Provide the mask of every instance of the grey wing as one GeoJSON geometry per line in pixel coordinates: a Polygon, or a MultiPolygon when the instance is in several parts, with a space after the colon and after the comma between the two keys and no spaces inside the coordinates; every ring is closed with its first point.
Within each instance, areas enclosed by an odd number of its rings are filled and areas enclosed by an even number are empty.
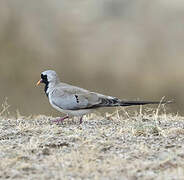
{"type": "Polygon", "coordinates": [[[84,109],[88,109],[100,103],[100,100],[97,94],[90,92],[86,90],[70,88],[65,88],[61,89],[56,89],[52,92],[51,96],[51,100],[53,104],[60,108],[64,109],[65,110],[75,110],[84,109]]]}

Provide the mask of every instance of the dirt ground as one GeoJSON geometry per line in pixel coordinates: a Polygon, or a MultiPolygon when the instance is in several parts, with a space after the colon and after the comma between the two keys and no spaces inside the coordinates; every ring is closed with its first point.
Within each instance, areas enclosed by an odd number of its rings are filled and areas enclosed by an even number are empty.
{"type": "Polygon", "coordinates": [[[120,108],[121,113],[116,110],[113,114],[106,113],[105,115],[93,114],[84,117],[84,121],[80,126],[77,118],[67,120],[59,124],[52,123],[53,117],[47,117],[42,115],[29,117],[23,117],[19,115],[15,118],[0,117],[0,179],[58,179],[93,179],[118,180],[122,179],[134,180],[138,179],[145,180],[156,179],[161,180],[165,179],[169,180],[180,179],[184,179],[184,117],[164,113],[157,116],[157,111],[147,112],[136,112],[131,115],[120,108]]]}

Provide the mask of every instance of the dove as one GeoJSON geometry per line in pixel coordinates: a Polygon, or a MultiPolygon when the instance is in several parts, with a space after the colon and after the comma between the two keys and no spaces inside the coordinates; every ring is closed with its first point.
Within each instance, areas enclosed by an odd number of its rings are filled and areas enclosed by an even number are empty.
{"type": "Polygon", "coordinates": [[[65,83],[61,82],[56,72],[52,70],[47,70],[41,73],[41,79],[37,82],[37,86],[41,84],[41,83],[45,84],[45,88],[44,89],[45,93],[47,96],[52,107],[61,112],[67,115],[56,120],[53,121],[55,122],[59,122],[63,121],[63,120],[71,117],[76,116],[80,117],[80,125],[82,122],[82,116],[90,113],[94,110],[100,108],[107,107],[128,106],[138,105],[155,104],[162,104],[171,103],[168,101],[142,101],[136,100],[138,101],[132,101],[122,100],[116,97],[109,96],[94,92],[75,86],[65,83]]]}

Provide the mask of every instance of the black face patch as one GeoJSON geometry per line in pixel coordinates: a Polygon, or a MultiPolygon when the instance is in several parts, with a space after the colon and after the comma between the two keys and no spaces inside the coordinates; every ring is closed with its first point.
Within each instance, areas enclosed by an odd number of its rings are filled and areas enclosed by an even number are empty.
{"type": "Polygon", "coordinates": [[[45,85],[45,86],[44,90],[47,96],[48,96],[48,95],[47,91],[49,82],[48,83],[47,75],[45,75],[41,74],[42,83],[46,84],[45,85]]]}
{"type": "Polygon", "coordinates": [[[47,84],[48,82],[47,75],[45,75],[41,74],[41,78],[43,83],[47,84]]]}

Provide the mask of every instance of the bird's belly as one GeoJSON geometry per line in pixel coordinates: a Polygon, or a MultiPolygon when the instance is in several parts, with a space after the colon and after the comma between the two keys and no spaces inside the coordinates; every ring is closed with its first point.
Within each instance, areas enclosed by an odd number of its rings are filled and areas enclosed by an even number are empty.
{"type": "Polygon", "coordinates": [[[62,112],[71,116],[81,116],[87,114],[91,112],[91,110],[63,110],[60,112],[62,112]]]}
{"type": "Polygon", "coordinates": [[[60,112],[61,112],[68,115],[73,116],[81,116],[89,113],[93,110],[90,109],[86,109],[76,110],[66,110],[59,107],[52,103],[52,102],[49,98],[49,101],[52,107],[59,111],[60,112]]]}

